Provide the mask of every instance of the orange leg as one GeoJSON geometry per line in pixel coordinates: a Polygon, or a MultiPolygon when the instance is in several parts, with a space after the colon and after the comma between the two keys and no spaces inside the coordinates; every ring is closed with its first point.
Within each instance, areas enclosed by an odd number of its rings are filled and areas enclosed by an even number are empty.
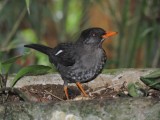
{"type": "Polygon", "coordinates": [[[85,92],[81,84],[79,83],[81,82],[76,82],[76,84],[79,89],[83,94],[86,98],[88,96],[85,92]]]}
{"type": "Polygon", "coordinates": [[[64,86],[64,90],[67,100],[69,99],[68,91],[67,86],[64,86]]]}

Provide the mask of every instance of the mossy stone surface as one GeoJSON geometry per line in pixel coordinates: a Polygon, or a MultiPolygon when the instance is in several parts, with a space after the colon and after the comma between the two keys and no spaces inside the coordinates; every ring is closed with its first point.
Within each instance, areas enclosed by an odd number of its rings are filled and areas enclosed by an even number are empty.
{"type": "Polygon", "coordinates": [[[0,119],[4,119],[4,118],[8,120],[12,119],[13,120],[19,120],[23,119],[28,120],[61,120],[65,119],[80,120],[159,120],[160,116],[160,101],[155,99],[141,98],[125,98],[123,99],[103,99],[79,101],[70,101],[55,103],[25,103],[21,103],[0,105],[0,119]]]}

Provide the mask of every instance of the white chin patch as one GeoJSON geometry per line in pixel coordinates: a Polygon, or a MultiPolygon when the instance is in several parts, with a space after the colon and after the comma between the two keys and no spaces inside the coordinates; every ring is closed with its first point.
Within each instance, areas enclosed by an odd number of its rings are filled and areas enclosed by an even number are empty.
{"type": "Polygon", "coordinates": [[[63,52],[63,50],[59,50],[55,55],[57,56],[58,55],[63,52]]]}

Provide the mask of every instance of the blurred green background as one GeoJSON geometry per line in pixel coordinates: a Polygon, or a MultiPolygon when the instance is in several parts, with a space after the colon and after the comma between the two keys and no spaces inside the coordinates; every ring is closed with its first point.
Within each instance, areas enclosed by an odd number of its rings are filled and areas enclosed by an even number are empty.
{"type": "Polygon", "coordinates": [[[18,69],[31,64],[35,64],[50,65],[47,57],[43,54],[33,50],[28,49],[23,47],[24,44],[37,43],[43,44],[51,47],[55,47],[58,43],[74,41],[78,38],[81,31],[87,28],[92,27],[101,27],[106,30],[111,31],[117,31],[118,35],[107,40],[103,45],[103,47],[106,51],[108,57],[108,61],[106,65],[107,68],[130,68],[132,67],[137,68],[160,67],[160,0],[25,0],[0,0],[0,56],[2,60],[4,60],[14,56],[23,54],[29,51],[29,55],[22,59],[18,60],[12,69],[15,73],[18,69]]]}

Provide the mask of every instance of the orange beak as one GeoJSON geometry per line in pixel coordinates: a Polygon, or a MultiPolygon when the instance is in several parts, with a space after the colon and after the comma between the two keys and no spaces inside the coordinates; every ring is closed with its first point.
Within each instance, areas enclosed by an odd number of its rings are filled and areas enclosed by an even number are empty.
{"type": "Polygon", "coordinates": [[[118,34],[118,32],[107,32],[101,37],[103,38],[107,38],[111,36],[115,36],[114,35],[118,34]]]}

